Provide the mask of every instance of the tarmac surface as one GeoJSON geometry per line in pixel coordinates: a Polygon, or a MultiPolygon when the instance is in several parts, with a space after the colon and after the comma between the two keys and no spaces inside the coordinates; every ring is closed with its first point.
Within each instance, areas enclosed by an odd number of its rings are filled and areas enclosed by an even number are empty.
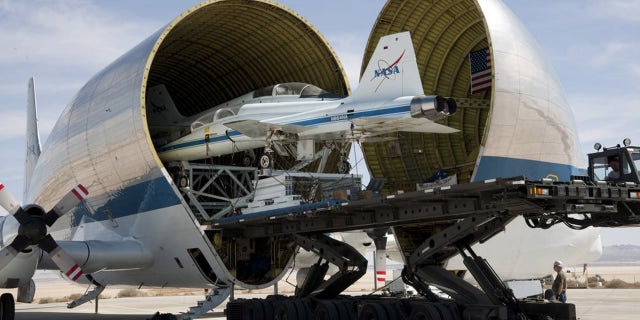
{"type": "MultiPolygon", "coordinates": [[[[160,297],[142,297],[107,299],[98,301],[99,313],[95,314],[95,303],[88,303],[72,310],[67,309],[65,303],[36,304],[16,304],[16,320],[23,320],[106,320],[149,319],[157,312],[178,315],[184,312],[202,298],[201,296],[164,296],[160,297]]],[[[621,320],[635,319],[640,317],[640,289],[569,289],[568,294],[568,302],[576,304],[578,319],[583,320],[594,320],[598,319],[621,320]]],[[[223,305],[200,319],[224,319],[223,305]]],[[[249,298],[265,296],[258,294],[235,294],[236,298],[249,298]]]]}

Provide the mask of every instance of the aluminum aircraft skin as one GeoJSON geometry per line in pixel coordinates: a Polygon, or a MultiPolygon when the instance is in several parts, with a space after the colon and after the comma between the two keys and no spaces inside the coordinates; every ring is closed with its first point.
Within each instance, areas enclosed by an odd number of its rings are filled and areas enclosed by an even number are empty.
{"type": "MultiPolygon", "coordinates": [[[[331,141],[348,141],[363,140],[376,135],[400,131],[447,134],[459,131],[455,129],[433,122],[455,113],[456,107],[455,100],[441,97],[424,95],[413,46],[409,31],[380,38],[378,45],[359,85],[352,95],[343,99],[326,98],[326,92],[312,85],[300,83],[284,83],[254,91],[195,116],[196,120],[190,123],[191,133],[158,148],[158,155],[164,161],[178,160],[183,161],[203,159],[261,147],[271,148],[271,142],[285,140],[314,142],[331,141]]],[[[157,102],[166,113],[174,113],[175,106],[161,87],[162,93],[155,96],[166,98],[157,102]]]]}
{"type": "MultiPolygon", "coordinates": [[[[376,134],[371,125],[386,117],[419,130],[416,121],[436,132],[451,132],[451,128],[436,125],[428,116],[439,108],[436,97],[425,97],[417,75],[411,73],[413,48],[395,49],[391,57],[374,59],[386,61],[385,68],[367,69],[356,92],[348,98],[304,98],[298,95],[268,97],[271,101],[262,105],[239,103],[231,107],[227,117],[204,113],[196,117],[213,117],[183,136],[169,136],[165,143],[156,149],[141,110],[141,100],[149,59],[165,31],[161,29],[90,79],[63,112],[42,149],[38,138],[35,95],[32,81],[29,87],[24,203],[39,205],[20,205],[0,183],[0,203],[12,215],[1,218],[0,287],[18,289],[17,301],[30,302],[35,291],[33,276],[36,269],[60,270],[83,285],[106,286],[214,288],[231,282],[248,289],[268,287],[279,280],[283,274],[261,284],[242,283],[230,272],[213,245],[204,235],[198,220],[182,196],[163,163],[183,152],[185,157],[213,156],[206,152],[205,127],[209,135],[210,151],[232,149],[231,132],[238,148],[242,139],[247,140],[247,148],[264,146],[269,132],[295,136],[290,141],[365,138],[376,134]],[[397,84],[405,76],[418,81],[400,93],[371,101],[366,94],[397,84]],[[402,106],[398,112],[385,115],[355,116],[375,108],[383,110],[402,106]],[[311,109],[321,105],[327,110],[289,113],[288,104],[311,109]],[[177,147],[191,138],[195,145],[192,156],[188,146],[177,147]],[[366,102],[366,107],[346,107],[355,101],[366,102]],[[198,262],[204,260],[211,269],[205,273],[198,262]],[[421,107],[412,114],[411,102],[418,95],[415,105],[421,107]],[[313,119],[324,119],[327,124],[306,123],[313,119]],[[202,259],[194,259],[194,248],[202,259]]],[[[567,131],[569,139],[560,141],[564,146],[554,159],[532,159],[511,153],[512,149],[524,150],[537,139],[561,143],[543,135],[528,135],[528,140],[518,140],[517,133],[493,125],[477,161],[475,180],[515,176],[510,170],[525,165],[536,170],[535,178],[554,173],[563,181],[584,165],[580,162],[574,120],[553,72],[535,45],[525,47],[532,52],[518,52],[512,43],[536,43],[501,1],[485,0],[478,2],[486,16],[488,31],[492,36],[493,60],[495,64],[494,87],[497,96],[507,96],[493,106],[492,118],[515,114],[526,93],[530,99],[540,96],[534,89],[544,82],[555,94],[549,99],[555,107],[536,113],[567,131]],[[533,69],[517,68],[518,59],[531,59],[525,66],[534,65],[533,69]]],[[[523,232],[525,223],[511,223],[505,233],[485,245],[486,250],[477,252],[490,261],[501,261],[493,266],[503,278],[510,279],[548,274],[552,261],[560,259],[570,263],[580,263],[598,257],[602,251],[598,229],[576,231],[556,226],[535,235],[523,232]]],[[[373,248],[365,238],[344,236],[364,247],[373,248]]],[[[514,127],[525,128],[532,119],[517,119],[514,127]]],[[[198,118],[184,119],[186,125],[195,124],[198,118]]],[[[6,296],[0,299],[5,307],[6,296]]]]}

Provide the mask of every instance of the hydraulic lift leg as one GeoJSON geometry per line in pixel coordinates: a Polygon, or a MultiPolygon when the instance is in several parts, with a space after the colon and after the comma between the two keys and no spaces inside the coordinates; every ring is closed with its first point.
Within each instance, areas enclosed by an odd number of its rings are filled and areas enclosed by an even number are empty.
{"type": "Polygon", "coordinates": [[[309,251],[316,253],[320,258],[316,264],[312,266],[303,284],[296,293],[296,297],[303,297],[312,296],[323,299],[335,297],[341,293],[359,279],[366,273],[367,261],[358,251],[351,246],[322,234],[316,234],[311,236],[295,235],[295,241],[297,245],[309,251]],[[326,280],[323,279],[326,274],[329,262],[335,265],[340,269],[332,276],[326,280]]]}

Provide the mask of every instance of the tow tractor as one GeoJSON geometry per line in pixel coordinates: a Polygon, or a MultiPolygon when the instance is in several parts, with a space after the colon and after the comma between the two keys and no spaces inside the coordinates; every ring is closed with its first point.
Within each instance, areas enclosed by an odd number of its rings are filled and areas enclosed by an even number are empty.
{"type": "Polygon", "coordinates": [[[630,146],[631,142],[629,138],[625,138],[623,142],[624,146],[622,148],[619,144],[614,147],[607,148],[603,148],[599,142],[593,145],[597,152],[588,155],[589,163],[589,175],[590,181],[601,181],[606,179],[611,170],[609,170],[609,163],[612,161],[617,161],[621,175],[614,179],[607,179],[613,182],[630,182],[640,184],[640,176],[637,169],[640,167],[640,147],[636,147],[630,146]],[[602,147],[603,151],[599,151],[602,147]]]}
{"type": "Polygon", "coordinates": [[[238,236],[256,239],[289,236],[294,238],[297,245],[318,255],[318,261],[310,270],[302,283],[298,283],[295,295],[290,297],[277,295],[262,299],[237,299],[229,302],[225,311],[228,319],[433,319],[441,320],[460,319],[576,319],[575,305],[538,300],[517,299],[493,270],[488,262],[473,251],[472,245],[487,240],[499,232],[517,216],[523,216],[529,227],[545,229],[560,222],[578,230],[589,226],[616,227],[640,224],[640,180],[637,168],[640,164],[640,147],[633,147],[626,138],[623,147],[603,148],[596,144],[597,153],[589,154],[588,176],[573,176],[569,182],[559,182],[549,178],[531,182],[524,177],[496,179],[383,196],[353,201],[337,201],[321,208],[291,207],[285,212],[275,211],[271,214],[250,213],[235,217],[216,219],[209,231],[223,238],[238,236]],[[405,258],[402,280],[416,289],[420,298],[396,298],[376,296],[345,296],[341,293],[365,274],[368,261],[350,245],[330,238],[326,234],[339,231],[389,228],[393,230],[405,258]],[[461,255],[468,270],[478,283],[479,288],[470,284],[454,273],[445,269],[445,261],[457,254],[461,255]],[[609,162],[616,159],[620,162],[620,177],[610,181],[605,180],[610,171],[609,162]],[[327,275],[329,263],[339,269],[335,274],[327,275]]]}

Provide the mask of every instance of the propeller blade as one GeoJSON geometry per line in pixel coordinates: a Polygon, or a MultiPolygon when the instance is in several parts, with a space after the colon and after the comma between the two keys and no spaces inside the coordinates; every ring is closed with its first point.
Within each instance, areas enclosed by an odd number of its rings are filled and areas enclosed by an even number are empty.
{"type": "Polygon", "coordinates": [[[44,250],[48,253],[52,260],[65,275],[71,280],[76,281],[83,275],[83,271],[77,264],[71,256],[66,253],[63,249],[59,247],[51,235],[47,235],[42,239],[38,245],[44,250]]]}
{"type": "Polygon", "coordinates": [[[12,215],[13,215],[19,210],[20,206],[20,205],[12,195],[1,182],[0,185],[0,206],[1,206],[12,215]]]}
{"type": "Polygon", "coordinates": [[[30,243],[27,237],[22,235],[18,235],[12,242],[11,244],[3,248],[0,252],[0,271],[15,258],[19,252],[23,250],[28,247],[30,243]]]}
{"type": "Polygon", "coordinates": [[[58,218],[62,216],[73,208],[77,206],[82,200],[88,196],[88,190],[81,184],[79,184],[63,197],[54,207],[54,208],[45,214],[44,219],[48,226],[52,226],[58,218]]]}

